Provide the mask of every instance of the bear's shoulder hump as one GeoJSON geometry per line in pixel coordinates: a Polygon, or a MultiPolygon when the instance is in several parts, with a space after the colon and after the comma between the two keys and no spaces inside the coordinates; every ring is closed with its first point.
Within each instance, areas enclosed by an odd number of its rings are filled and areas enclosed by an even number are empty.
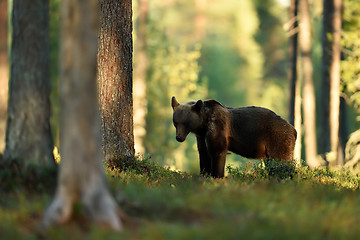
{"type": "Polygon", "coordinates": [[[217,106],[224,107],[221,103],[213,99],[209,99],[211,100],[205,100],[204,103],[206,107],[215,107],[217,106]]]}

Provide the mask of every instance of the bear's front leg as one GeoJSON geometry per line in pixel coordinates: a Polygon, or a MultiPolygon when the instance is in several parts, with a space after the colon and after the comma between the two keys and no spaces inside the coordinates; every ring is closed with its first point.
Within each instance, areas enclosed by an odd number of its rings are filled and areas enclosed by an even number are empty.
{"type": "Polygon", "coordinates": [[[212,177],[217,178],[223,178],[224,176],[225,163],[226,161],[227,149],[226,151],[218,153],[213,155],[212,162],[212,174],[211,172],[212,177]]]}
{"type": "Polygon", "coordinates": [[[206,140],[206,144],[209,156],[210,156],[211,160],[211,176],[215,178],[223,178],[224,176],[224,171],[227,153],[228,152],[228,148],[226,138],[220,137],[208,137],[206,140]]]}
{"type": "Polygon", "coordinates": [[[212,175],[211,170],[211,159],[208,154],[208,151],[206,145],[205,138],[201,136],[197,136],[197,143],[200,161],[200,174],[204,175],[208,175],[208,176],[212,175]]]}

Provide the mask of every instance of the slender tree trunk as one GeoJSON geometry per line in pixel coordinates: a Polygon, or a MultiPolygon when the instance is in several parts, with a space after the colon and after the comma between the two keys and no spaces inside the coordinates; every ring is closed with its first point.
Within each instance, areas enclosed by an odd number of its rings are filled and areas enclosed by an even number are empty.
{"type": "Polygon", "coordinates": [[[63,0],[61,11],[61,31],[60,56],[61,60],[60,73],[60,144],[62,157],[60,167],[57,191],[54,199],[44,215],[41,227],[45,230],[55,224],[62,223],[68,220],[72,214],[74,203],[80,201],[85,211],[93,221],[110,225],[115,230],[121,230],[121,223],[117,214],[117,207],[107,188],[105,175],[103,169],[103,161],[101,147],[101,139],[100,120],[96,87],[96,63],[98,19],[98,2],[94,0],[83,1],[63,0]]]}
{"type": "Polygon", "coordinates": [[[147,35],[147,29],[148,9],[149,5],[148,0],[138,0],[138,8],[137,35],[136,47],[135,48],[137,58],[136,59],[136,63],[134,79],[134,138],[135,148],[136,152],[142,153],[146,152],[145,151],[143,140],[146,134],[146,125],[147,103],[146,93],[147,91],[147,76],[148,66],[147,47],[147,43],[146,39],[147,35]]]}
{"type": "Polygon", "coordinates": [[[29,163],[38,164],[54,164],[53,153],[52,155],[53,146],[50,127],[50,103],[49,99],[50,91],[49,64],[49,1],[45,0],[36,0],[32,1],[13,1],[12,24],[13,24],[12,35],[11,64],[7,123],[6,136],[6,146],[4,155],[4,159],[10,161],[16,159],[23,162],[25,164],[29,163]]]}
{"type": "Polygon", "coordinates": [[[342,18],[341,19],[342,0],[324,0],[323,5],[323,32],[322,36],[323,46],[323,62],[322,89],[321,126],[321,152],[324,153],[331,152],[331,155],[327,154],[327,160],[331,166],[337,165],[339,157],[337,152],[339,145],[339,125],[340,103],[340,61],[341,57],[340,46],[342,18]]]}
{"type": "Polygon", "coordinates": [[[338,165],[343,166],[345,163],[345,149],[348,137],[347,115],[347,107],[345,99],[342,97],[340,97],[340,112],[339,131],[339,139],[338,158],[338,165]]]}
{"type": "Polygon", "coordinates": [[[8,62],[7,44],[8,46],[7,39],[8,14],[7,5],[8,7],[7,0],[0,0],[0,153],[2,153],[5,147],[5,140],[6,118],[7,107],[8,91],[8,79],[9,75],[8,73],[9,69],[8,62]]]}
{"type": "Polygon", "coordinates": [[[300,15],[301,13],[300,22],[300,48],[302,59],[303,92],[303,105],[304,121],[305,141],[305,145],[306,163],[312,168],[319,166],[319,163],[317,159],[317,151],[316,128],[316,122],[315,99],[315,95],[313,77],[313,69],[311,55],[311,35],[310,20],[309,7],[308,0],[300,0],[300,15]]]}
{"type": "Polygon", "coordinates": [[[132,41],[132,5],[131,0],[114,0],[100,0],[100,23],[98,53],[98,83],[100,98],[100,110],[102,123],[103,139],[103,149],[106,161],[111,165],[115,162],[124,159],[130,159],[134,157],[133,113],[132,82],[132,52],[133,48],[132,41]]]}
{"type": "Polygon", "coordinates": [[[329,116],[330,106],[330,67],[332,59],[331,52],[331,42],[326,34],[332,32],[331,11],[329,4],[333,0],[323,0],[323,21],[322,44],[323,49],[322,64],[322,69],[321,92],[321,96],[320,121],[320,142],[319,147],[320,153],[324,155],[324,158],[326,158],[326,153],[330,152],[330,120],[329,116]]]}
{"type": "Polygon", "coordinates": [[[297,61],[298,39],[298,15],[297,17],[298,9],[298,0],[290,0],[289,16],[290,20],[289,21],[290,26],[289,27],[289,42],[288,46],[289,62],[289,72],[288,76],[290,84],[290,89],[289,120],[290,124],[294,125],[295,121],[295,114],[296,88],[298,84],[297,71],[297,61]]]}
{"type": "Polygon", "coordinates": [[[331,152],[336,152],[336,159],[333,165],[339,165],[339,155],[338,151],[339,143],[339,134],[340,112],[340,68],[341,50],[340,41],[341,37],[342,21],[342,0],[334,0],[333,25],[333,35],[332,58],[333,60],[331,64],[330,95],[330,140],[331,152]]]}
{"type": "Polygon", "coordinates": [[[297,63],[298,53],[297,55],[298,47],[298,0],[291,0],[290,4],[289,13],[289,25],[289,43],[288,47],[289,61],[289,72],[288,76],[290,84],[290,92],[289,121],[295,128],[298,134],[294,152],[294,159],[298,165],[300,165],[301,153],[301,93],[300,82],[298,76],[297,67],[297,63]]]}
{"type": "MultiPolygon", "coordinates": [[[[294,111],[295,111],[294,115],[295,117],[294,126],[297,132],[297,137],[295,145],[294,154],[294,158],[296,162],[299,166],[301,165],[301,161],[302,135],[302,112],[301,105],[302,107],[301,88],[301,79],[297,73],[298,78],[295,91],[295,106],[294,111]]],[[[300,68],[300,61],[297,62],[298,68],[300,68]]],[[[297,58],[300,59],[300,57],[297,58]]]]}

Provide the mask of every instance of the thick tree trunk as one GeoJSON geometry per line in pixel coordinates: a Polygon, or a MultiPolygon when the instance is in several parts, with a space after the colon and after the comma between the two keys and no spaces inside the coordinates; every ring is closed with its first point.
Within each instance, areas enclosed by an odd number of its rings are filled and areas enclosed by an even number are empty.
{"type": "Polygon", "coordinates": [[[49,66],[49,1],[45,0],[36,0],[32,1],[13,1],[12,24],[13,24],[12,35],[11,64],[7,123],[6,136],[6,146],[4,155],[4,159],[10,161],[16,159],[24,162],[24,164],[30,163],[37,164],[54,164],[53,153],[52,155],[53,146],[50,127],[50,103],[49,99],[50,91],[49,66]]]}
{"type": "Polygon", "coordinates": [[[63,0],[61,11],[61,50],[60,85],[60,144],[62,156],[61,160],[57,191],[54,199],[44,215],[42,226],[45,229],[55,224],[62,223],[68,220],[72,214],[74,203],[79,200],[89,216],[94,222],[107,224],[116,230],[121,230],[121,223],[117,214],[117,207],[107,188],[106,179],[103,168],[101,145],[100,121],[96,88],[96,63],[98,19],[98,5],[96,0],[83,1],[63,0]]]}
{"type": "Polygon", "coordinates": [[[7,0],[0,0],[0,153],[4,152],[5,144],[5,140],[6,118],[7,107],[8,91],[8,79],[9,75],[8,73],[9,69],[8,62],[7,44],[8,46],[7,39],[8,13],[7,9],[8,3],[7,5],[7,0]]]}
{"type": "Polygon", "coordinates": [[[103,148],[105,159],[110,165],[117,161],[134,157],[133,113],[132,82],[132,52],[133,48],[132,41],[132,4],[131,0],[123,0],[125,1],[100,0],[100,23],[98,53],[98,83],[100,98],[100,111],[102,123],[103,144],[103,148]]]}
{"type": "Polygon", "coordinates": [[[305,152],[306,162],[312,169],[320,165],[317,158],[317,150],[316,127],[315,95],[313,77],[313,69],[311,55],[311,35],[310,20],[309,7],[308,0],[300,0],[300,48],[302,59],[303,92],[303,106],[304,120],[305,142],[305,152]]]}
{"type": "Polygon", "coordinates": [[[321,125],[321,152],[324,154],[330,152],[331,154],[327,154],[327,159],[332,167],[333,166],[338,164],[339,155],[337,153],[339,145],[339,125],[340,103],[340,62],[341,56],[340,49],[341,29],[342,21],[341,16],[342,0],[324,0],[323,5],[323,32],[322,36],[323,48],[323,62],[322,89],[321,125]]]}
{"type": "Polygon", "coordinates": [[[137,39],[135,47],[136,55],[137,56],[136,63],[134,78],[134,138],[135,148],[136,152],[144,154],[145,150],[143,140],[146,134],[146,125],[147,103],[146,93],[147,91],[147,75],[148,67],[147,44],[146,38],[147,34],[147,24],[149,3],[148,0],[138,0],[138,10],[137,33],[137,39]]]}

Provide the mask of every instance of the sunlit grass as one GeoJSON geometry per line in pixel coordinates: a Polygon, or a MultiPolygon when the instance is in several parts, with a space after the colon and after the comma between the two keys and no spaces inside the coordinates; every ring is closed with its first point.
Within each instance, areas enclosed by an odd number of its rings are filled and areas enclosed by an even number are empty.
{"type": "MultiPolygon", "coordinates": [[[[310,170],[305,167],[295,169],[295,174],[288,177],[270,177],[261,163],[250,163],[242,168],[227,168],[228,174],[225,179],[217,179],[207,178],[182,172],[175,172],[159,166],[149,159],[130,164],[125,168],[106,169],[110,189],[119,206],[124,213],[124,232],[115,233],[107,229],[97,227],[78,219],[49,231],[50,239],[80,239],[196,239],[309,239],[355,239],[360,235],[360,230],[357,226],[360,216],[359,176],[345,171],[332,171],[325,169],[310,170]]],[[[50,188],[46,193],[38,194],[32,190],[21,190],[1,193],[0,208],[0,239],[37,239],[36,229],[44,209],[50,202],[53,192],[50,188]]]]}

